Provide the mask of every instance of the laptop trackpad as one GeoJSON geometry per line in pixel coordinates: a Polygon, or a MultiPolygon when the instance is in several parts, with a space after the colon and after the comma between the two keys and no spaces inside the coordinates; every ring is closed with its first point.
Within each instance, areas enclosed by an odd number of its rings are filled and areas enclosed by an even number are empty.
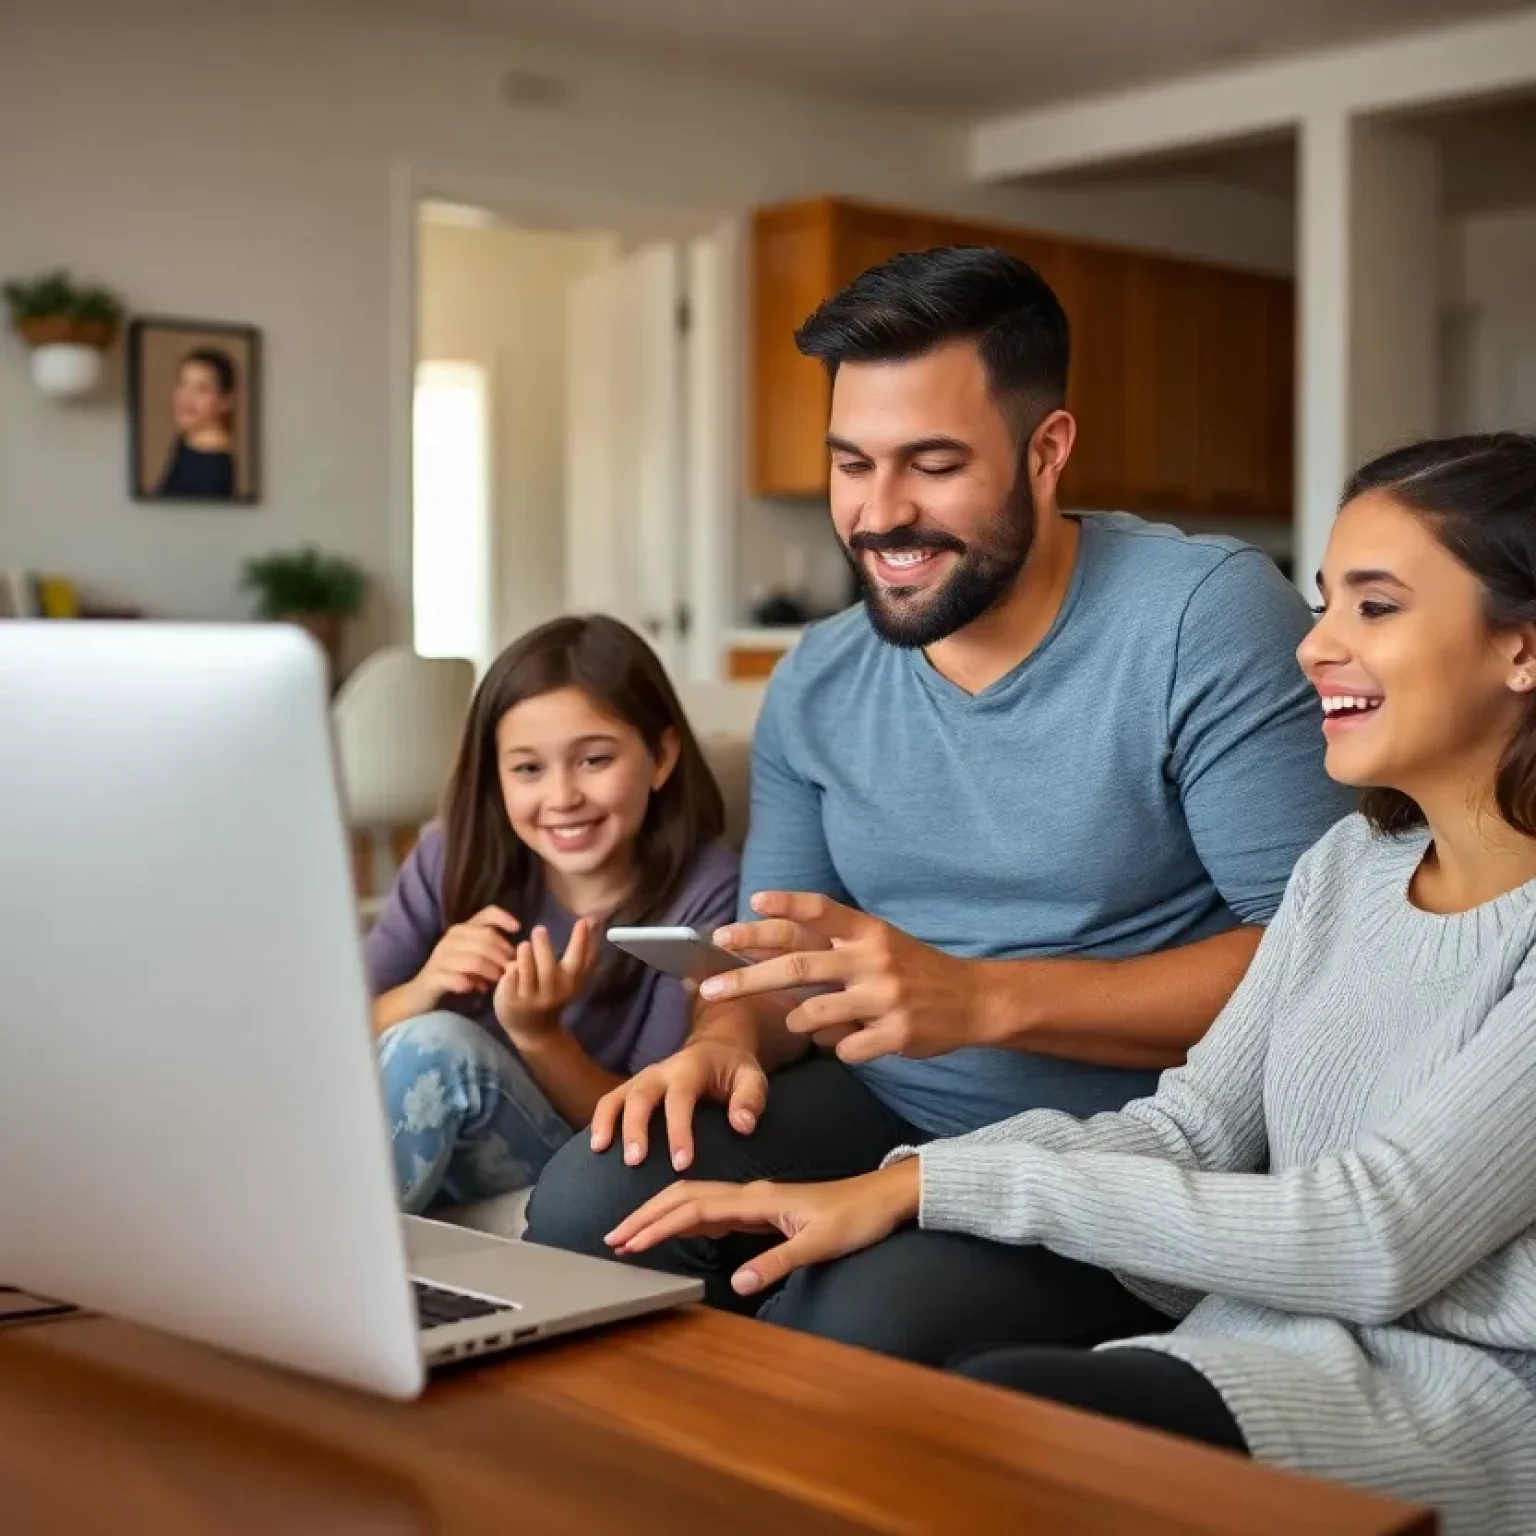
{"type": "Polygon", "coordinates": [[[470,1229],[411,1217],[402,1217],[409,1267],[414,1278],[438,1285],[488,1296],[518,1306],[512,1298],[516,1279],[514,1268],[519,1244],[470,1229]]]}
{"type": "Polygon", "coordinates": [[[419,1269],[422,1264],[462,1255],[504,1252],[512,1240],[499,1238],[466,1227],[407,1215],[400,1217],[408,1261],[412,1269],[419,1269]]]}

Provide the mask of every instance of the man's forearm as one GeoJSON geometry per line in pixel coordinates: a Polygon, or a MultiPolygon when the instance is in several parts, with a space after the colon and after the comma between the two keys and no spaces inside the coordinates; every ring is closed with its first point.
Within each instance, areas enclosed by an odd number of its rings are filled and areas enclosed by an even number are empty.
{"type": "Polygon", "coordinates": [[[811,1047],[810,1041],[789,1031],[784,1022],[794,1002],[778,992],[764,996],[733,999],[712,1004],[701,1003],[695,1016],[691,1038],[725,1039],[741,1045],[755,1057],[766,1072],[771,1073],[801,1058],[811,1047]]]}
{"type": "Polygon", "coordinates": [[[977,1043],[1119,1067],[1156,1068],[1179,1064],[1212,1023],[1242,978],[1263,934],[1260,927],[1242,927],[1183,947],[1121,960],[1051,958],[1038,960],[973,962],[987,968],[982,981],[977,1043]]]}

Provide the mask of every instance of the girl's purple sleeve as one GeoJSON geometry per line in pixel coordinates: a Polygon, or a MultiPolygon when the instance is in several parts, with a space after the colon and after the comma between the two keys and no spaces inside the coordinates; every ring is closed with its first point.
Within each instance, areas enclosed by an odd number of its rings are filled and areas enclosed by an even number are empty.
{"type": "Polygon", "coordinates": [[[404,862],[388,892],[382,911],[365,939],[365,960],[372,996],[377,997],[416,977],[445,931],[440,895],[444,861],[441,831],[434,825],[423,832],[404,862]]]}
{"type": "MultiPolygon", "coordinates": [[[[703,852],[667,924],[693,927],[707,939],[715,929],[735,920],[740,878],[740,857],[725,844],[714,844],[703,852]]],[[[663,975],[658,978],[647,1015],[635,1037],[626,1070],[632,1074],[675,1053],[685,1040],[691,1024],[692,1002],[679,980],[663,975]]]]}

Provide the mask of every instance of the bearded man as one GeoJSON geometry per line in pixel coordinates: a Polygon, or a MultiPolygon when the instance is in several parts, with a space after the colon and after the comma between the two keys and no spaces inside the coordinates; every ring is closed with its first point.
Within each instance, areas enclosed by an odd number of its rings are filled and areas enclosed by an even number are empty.
{"type": "MultiPolygon", "coordinates": [[[[898,257],[865,273],[806,320],[796,341],[830,373],[830,517],[864,590],[862,604],[811,629],[774,673],[754,740],[751,819],[739,921],[716,940],[758,962],[705,983],[691,1038],[678,1053],[617,1088],[546,1169],[530,1206],[530,1238],[599,1255],[617,1222],[683,1171],[700,1180],[831,1180],[873,1170],[893,1149],[980,1128],[1042,1106],[1082,1117],[1152,1092],[1161,1068],[1181,1062],[1237,987],[1299,856],[1352,806],[1324,772],[1320,709],[1293,656],[1311,621],[1300,596],[1261,552],[1227,539],[1196,537],[1119,512],[1063,513],[1057,495],[1078,427],[1066,408],[1069,326],[1055,294],[1030,265],[993,248],[949,248],[898,257]]],[[[983,1344],[1093,1344],[1170,1325],[1109,1275],[1039,1248],[1016,1248],[913,1225],[854,1255],[795,1275],[771,1296],[736,1294],[729,1278],[770,1240],[732,1232],[674,1241],[644,1255],[646,1264],[702,1276],[712,1303],[936,1366],[983,1344]]]]}

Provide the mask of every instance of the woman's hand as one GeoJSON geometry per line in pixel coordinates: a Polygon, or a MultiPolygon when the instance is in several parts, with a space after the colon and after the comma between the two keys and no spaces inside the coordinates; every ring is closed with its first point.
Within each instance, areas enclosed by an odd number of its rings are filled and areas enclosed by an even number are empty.
{"type": "Polygon", "coordinates": [[[452,926],[440,939],[411,987],[420,1006],[414,1011],[425,1012],[436,1006],[444,996],[486,992],[497,986],[515,955],[511,936],[521,928],[518,920],[499,906],[488,906],[463,923],[452,926]]]}
{"type": "Polygon", "coordinates": [[[515,1045],[540,1037],[560,1028],[562,1011],[575,997],[594,969],[597,948],[589,919],[581,918],[575,923],[564,955],[557,957],[546,927],[535,927],[530,940],[520,943],[495,988],[494,1007],[497,1019],[515,1045]]]}
{"type": "Polygon", "coordinates": [[[873,1173],[852,1179],[814,1184],[776,1184],[762,1181],[741,1185],[684,1181],[673,1184],[638,1209],[604,1239],[620,1255],[635,1255],[673,1238],[690,1235],[717,1237],[733,1231],[781,1232],[786,1240],[750,1261],[732,1276],[732,1288],[742,1296],[756,1293],[802,1267],[835,1259],[876,1244],[919,1213],[921,1165],[915,1156],[873,1173]]]}

